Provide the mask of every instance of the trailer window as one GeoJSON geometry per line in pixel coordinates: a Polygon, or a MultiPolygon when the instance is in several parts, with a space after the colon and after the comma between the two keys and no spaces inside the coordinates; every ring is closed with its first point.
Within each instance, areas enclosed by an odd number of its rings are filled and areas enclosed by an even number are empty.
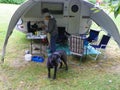
{"type": "Polygon", "coordinates": [[[63,13],[64,4],[62,3],[56,3],[46,2],[42,2],[41,5],[42,9],[41,10],[45,8],[48,8],[51,14],[60,15],[64,14],[63,13]]]}
{"type": "Polygon", "coordinates": [[[75,14],[79,9],[79,7],[77,5],[73,5],[71,8],[71,9],[75,14]]]}

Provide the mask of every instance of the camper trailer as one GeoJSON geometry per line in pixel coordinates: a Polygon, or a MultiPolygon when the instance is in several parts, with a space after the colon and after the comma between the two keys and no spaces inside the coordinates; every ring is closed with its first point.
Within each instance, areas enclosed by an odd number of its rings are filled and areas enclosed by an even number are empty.
{"type": "Polygon", "coordinates": [[[28,32],[27,26],[27,22],[30,21],[31,21],[32,25],[33,23],[37,23],[39,25],[41,24],[38,22],[42,22],[44,17],[44,14],[42,12],[43,9],[45,8],[49,9],[50,13],[51,14],[56,18],[58,27],[64,27],[64,28],[68,33],[73,34],[83,34],[87,32],[88,31],[91,24],[91,22],[89,10],[90,8],[84,4],[85,3],[81,0],[36,0],[34,1],[35,5],[33,5],[30,9],[25,11],[17,25],[17,29],[23,32],[28,32]]]}
{"type": "Polygon", "coordinates": [[[97,7],[93,4],[89,2],[86,0],[28,0],[19,7],[13,15],[9,24],[7,33],[3,48],[2,56],[2,60],[4,60],[5,50],[9,37],[12,33],[14,28],[16,27],[19,30],[27,34],[28,30],[27,24],[30,20],[31,24],[37,23],[40,28],[40,23],[43,22],[43,16],[42,9],[47,8],[48,8],[52,16],[56,18],[58,27],[63,27],[68,33],[76,35],[85,34],[89,31],[91,24],[92,20],[93,21],[100,27],[104,30],[111,36],[114,38],[114,39],[118,44],[120,47],[120,37],[118,29],[113,21],[101,8],[97,7]]]}

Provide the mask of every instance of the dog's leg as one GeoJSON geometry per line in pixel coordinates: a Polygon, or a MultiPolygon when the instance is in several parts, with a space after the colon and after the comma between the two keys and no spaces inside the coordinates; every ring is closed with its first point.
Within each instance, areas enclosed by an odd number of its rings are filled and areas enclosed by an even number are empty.
{"type": "Polygon", "coordinates": [[[64,62],[66,67],[66,70],[68,70],[68,67],[67,62],[64,62]]]}
{"type": "Polygon", "coordinates": [[[51,77],[50,72],[50,67],[48,67],[48,78],[50,78],[51,77]]]}
{"type": "Polygon", "coordinates": [[[56,79],[57,67],[54,67],[54,74],[53,79],[56,79]]]}
{"type": "Polygon", "coordinates": [[[60,68],[62,68],[62,64],[63,65],[61,61],[60,63],[60,68]]]}
{"type": "Polygon", "coordinates": [[[67,56],[64,56],[63,59],[63,61],[66,67],[66,70],[68,70],[67,60],[67,56]]]}

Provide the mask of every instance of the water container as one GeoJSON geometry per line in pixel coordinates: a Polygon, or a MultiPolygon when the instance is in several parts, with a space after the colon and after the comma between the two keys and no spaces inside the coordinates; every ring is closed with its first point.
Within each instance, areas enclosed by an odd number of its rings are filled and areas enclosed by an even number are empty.
{"type": "Polygon", "coordinates": [[[30,54],[25,54],[25,61],[31,61],[32,57],[32,55],[30,54]]]}

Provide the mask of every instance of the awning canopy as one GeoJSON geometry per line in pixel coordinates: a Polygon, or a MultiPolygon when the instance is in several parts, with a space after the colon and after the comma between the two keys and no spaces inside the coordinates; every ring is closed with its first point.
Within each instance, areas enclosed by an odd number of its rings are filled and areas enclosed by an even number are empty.
{"type": "MultiPolygon", "coordinates": [[[[119,46],[120,46],[120,35],[118,30],[115,24],[111,18],[102,10],[99,8],[97,8],[95,9],[100,11],[95,13],[94,10],[91,9],[96,7],[95,6],[95,5],[83,0],[84,4],[88,6],[90,8],[89,13],[90,11],[90,18],[94,21],[102,28],[112,36],[119,46]]],[[[25,12],[25,11],[30,9],[31,8],[35,5],[37,5],[35,4],[41,1],[39,0],[29,0],[27,1],[20,6],[13,15],[9,24],[6,36],[4,43],[2,54],[2,61],[4,61],[5,51],[6,51],[6,47],[8,40],[14,29],[18,21],[25,12]]]]}

